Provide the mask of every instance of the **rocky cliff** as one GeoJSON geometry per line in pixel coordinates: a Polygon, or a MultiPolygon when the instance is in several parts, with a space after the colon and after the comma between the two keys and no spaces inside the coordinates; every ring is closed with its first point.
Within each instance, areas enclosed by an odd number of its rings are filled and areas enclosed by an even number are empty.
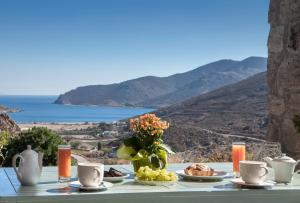
{"type": "Polygon", "coordinates": [[[81,87],[59,96],[55,103],[62,104],[89,105],[131,106],[155,107],[162,107],[183,101],[194,96],[216,89],[225,85],[231,84],[244,79],[255,74],[266,70],[266,59],[261,57],[250,57],[241,61],[227,60],[221,60],[200,67],[188,72],[172,75],[168,77],[159,77],[149,76],[123,82],[118,84],[104,85],[97,85],[81,87]]]}
{"type": "Polygon", "coordinates": [[[296,115],[300,115],[300,0],[271,0],[270,4],[269,13],[270,35],[269,33],[268,48],[269,55],[268,62],[268,83],[269,89],[268,98],[269,116],[270,120],[268,128],[268,139],[274,141],[281,143],[283,151],[296,158],[300,158],[300,135],[296,130],[293,124],[293,119],[296,115]]]}
{"type": "Polygon", "coordinates": [[[4,113],[0,113],[0,132],[4,130],[7,130],[11,132],[19,132],[20,130],[19,126],[6,114],[4,113]]]}

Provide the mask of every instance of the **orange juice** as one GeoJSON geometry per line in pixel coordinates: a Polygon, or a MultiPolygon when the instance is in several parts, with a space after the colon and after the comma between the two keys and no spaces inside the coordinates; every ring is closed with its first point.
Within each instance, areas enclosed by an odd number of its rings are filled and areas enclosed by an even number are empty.
{"type": "Polygon", "coordinates": [[[59,181],[61,182],[70,180],[71,174],[71,149],[69,145],[59,145],[58,150],[58,171],[59,181]]]}
{"type": "Polygon", "coordinates": [[[245,147],[245,143],[241,142],[234,142],[232,145],[232,156],[233,168],[234,176],[237,177],[239,176],[239,171],[240,165],[239,167],[239,162],[245,160],[246,151],[245,147]]]}

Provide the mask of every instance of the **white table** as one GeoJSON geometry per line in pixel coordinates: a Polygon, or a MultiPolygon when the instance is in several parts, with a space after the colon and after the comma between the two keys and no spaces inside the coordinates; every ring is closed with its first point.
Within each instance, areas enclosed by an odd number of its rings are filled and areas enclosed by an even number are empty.
{"type": "MultiPolygon", "coordinates": [[[[147,186],[134,183],[133,178],[132,166],[128,165],[117,165],[113,167],[125,173],[131,173],[130,177],[121,183],[114,184],[114,187],[102,192],[81,192],[76,189],[68,187],[68,183],[57,183],[57,167],[44,167],[42,173],[41,182],[35,186],[21,186],[12,168],[0,168],[0,202],[82,202],[87,203],[91,202],[116,203],[132,203],[136,202],[149,203],[172,203],[187,203],[191,202],[216,203],[232,203],[236,202],[249,203],[261,202],[266,203],[289,203],[300,203],[300,175],[295,175],[292,184],[286,185],[280,184],[267,189],[245,189],[237,188],[230,182],[230,178],[226,178],[221,182],[187,182],[180,180],[175,186],[147,186]]],[[[215,169],[231,172],[232,167],[232,163],[210,163],[209,165],[215,169]]],[[[190,164],[170,164],[167,170],[172,171],[183,169],[190,164]]],[[[76,167],[72,167],[72,177],[76,180],[76,167]]],[[[106,166],[107,170],[110,166],[106,166]]]]}

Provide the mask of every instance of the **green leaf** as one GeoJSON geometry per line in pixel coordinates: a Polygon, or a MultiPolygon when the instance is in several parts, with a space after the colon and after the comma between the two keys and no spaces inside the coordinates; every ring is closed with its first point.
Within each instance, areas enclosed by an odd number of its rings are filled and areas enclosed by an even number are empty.
{"type": "Polygon", "coordinates": [[[134,148],[125,146],[125,144],[122,144],[118,150],[117,151],[117,157],[122,159],[131,160],[132,160],[132,159],[136,154],[137,153],[135,149],[134,148]]]}
{"type": "Polygon", "coordinates": [[[142,149],[137,152],[139,153],[135,153],[137,154],[132,158],[133,161],[145,159],[150,159],[148,158],[149,156],[149,155],[147,151],[142,149]]]}
{"type": "Polygon", "coordinates": [[[159,147],[163,150],[164,150],[170,154],[175,154],[168,145],[164,144],[161,144],[159,147]]]}
{"type": "Polygon", "coordinates": [[[157,155],[159,159],[162,164],[161,168],[164,169],[167,167],[167,152],[164,150],[159,150],[157,155]]]}

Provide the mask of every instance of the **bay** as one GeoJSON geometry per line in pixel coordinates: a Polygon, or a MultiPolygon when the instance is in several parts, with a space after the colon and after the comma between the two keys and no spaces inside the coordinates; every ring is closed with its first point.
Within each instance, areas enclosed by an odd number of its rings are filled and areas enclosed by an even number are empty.
{"type": "Polygon", "coordinates": [[[18,123],[48,122],[67,123],[97,122],[112,122],[142,114],[155,110],[154,109],[144,108],[118,107],[98,106],[90,106],[68,105],[54,104],[53,102],[56,100],[57,96],[12,96],[0,95],[0,104],[12,108],[18,108],[22,110],[21,112],[13,113],[9,113],[12,119],[18,123]]]}

